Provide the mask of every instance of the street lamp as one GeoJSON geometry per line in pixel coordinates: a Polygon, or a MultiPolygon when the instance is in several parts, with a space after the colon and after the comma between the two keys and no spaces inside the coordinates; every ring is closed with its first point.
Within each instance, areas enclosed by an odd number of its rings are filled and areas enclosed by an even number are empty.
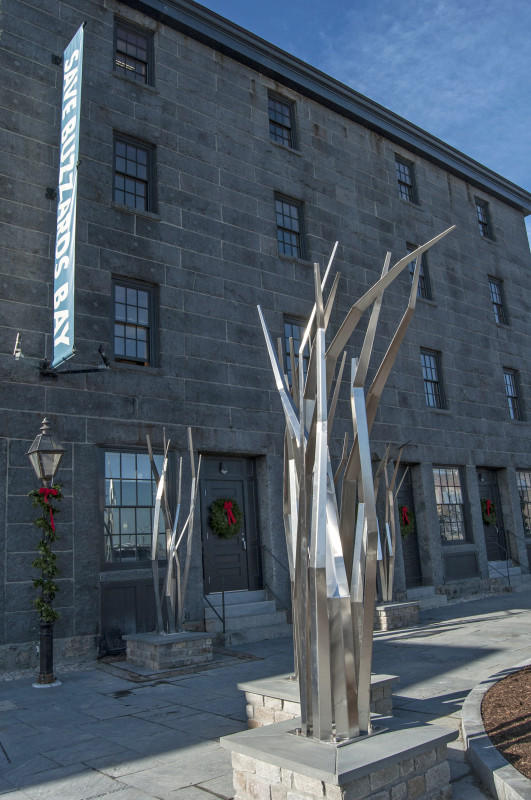
{"type": "Polygon", "coordinates": [[[65,449],[61,443],[50,433],[48,420],[44,418],[41,426],[41,430],[33,442],[26,454],[29,459],[38,481],[45,487],[51,487],[56,473],[65,454],[65,449]]]}
{"type": "MultiPolygon", "coordinates": [[[[44,418],[39,433],[28,450],[27,455],[37,478],[44,488],[39,490],[39,494],[44,495],[44,502],[48,503],[48,495],[57,495],[56,490],[52,489],[53,480],[65,454],[65,447],[50,433],[48,420],[44,418]]],[[[53,621],[45,620],[41,615],[40,624],[40,670],[38,680],[33,686],[39,688],[60,685],[60,681],[56,680],[53,671],[53,621]]],[[[56,559],[46,542],[50,558],[56,559]]],[[[53,530],[55,530],[51,513],[51,499],[50,501],[50,514],[53,530]]],[[[43,598],[48,602],[47,597],[43,598]]]]}

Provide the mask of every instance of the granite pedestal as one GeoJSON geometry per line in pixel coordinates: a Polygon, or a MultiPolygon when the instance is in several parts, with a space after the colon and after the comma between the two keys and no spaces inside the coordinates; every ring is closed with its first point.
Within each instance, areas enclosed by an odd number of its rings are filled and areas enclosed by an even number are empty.
{"type": "Polygon", "coordinates": [[[155,671],[173,669],[180,667],[207,663],[213,660],[212,638],[209,634],[201,633],[194,633],[186,631],[172,634],[160,634],[150,633],[128,634],[122,636],[126,643],[126,660],[132,663],[155,671]]]}
{"type": "Polygon", "coordinates": [[[419,624],[419,604],[415,602],[406,602],[402,603],[388,603],[375,606],[374,631],[387,631],[404,628],[408,628],[419,624]]]}
{"type": "Polygon", "coordinates": [[[235,792],[234,800],[350,800],[451,800],[449,764],[446,759],[446,744],[458,736],[458,732],[424,724],[406,724],[393,718],[378,718],[374,724],[388,728],[385,732],[341,746],[290,734],[301,720],[291,720],[223,737],[219,743],[232,753],[233,777],[235,792]]]}
{"type": "MultiPolygon", "coordinates": [[[[246,709],[249,728],[261,727],[300,716],[300,698],[298,681],[293,679],[288,675],[280,675],[262,679],[239,683],[238,688],[246,693],[246,709]]],[[[386,716],[392,714],[392,686],[400,681],[398,676],[373,674],[371,678],[370,701],[370,712],[386,716]]]]}

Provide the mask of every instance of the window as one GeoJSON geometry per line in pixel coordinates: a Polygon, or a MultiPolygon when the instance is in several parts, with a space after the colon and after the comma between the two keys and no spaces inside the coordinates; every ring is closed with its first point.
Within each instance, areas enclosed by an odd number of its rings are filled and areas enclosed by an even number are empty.
{"type": "Polygon", "coordinates": [[[519,495],[525,536],[531,536],[531,471],[517,470],[516,472],[517,484],[519,495]]]}
{"type": "MultiPolygon", "coordinates": [[[[420,273],[417,294],[419,298],[430,300],[432,299],[431,288],[429,277],[427,259],[427,254],[423,253],[421,257],[420,273]]],[[[409,263],[409,273],[412,282],[417,260],[417,259],[409,263]]],[[[408,254],[412,252],[419,246],[408,243],[406,245],[408,254]]]]}
{"type": "Polygon", "coordinates": [[[152,84],[152,62],[153,38],[150,34],[120,21],[115,22],[115,57],[114,70],[118,73],[144,84],[152,84]]]}
{"type": "Polygon", "coordinates": [[[299,258],[303,258],[302,231],[302,205],[296,201],[276,195],[275,200],[275,206],[277,230],[278,249],[279,255],[284,255],[299,258]]]}
{"type": "Polygon", "coordinates": [[[139,210],[153,210],[153,148],[138,143],[129,139],[115,137],[114,146],[114,201],[122,205],[139,210]]]}
{"type": "Polygon", "coordinates": [[[466,541],[466,533],[463,498],[459,468],[453,467],[448,468],[442,467],[434,467],[433,471],[437,509],[441,539],[443,544],[452,544],[466,541]]]}
{"type": "Polygon", "coordinates": [[[130,362],[145,366],[153,364],[153,340],[154,288],[131,282],[117,282],[114,285],[114,353],[116,360],[130,362]]]}
{"type": "MultiPolygon", "coordinates": [[[[284,317],[284,329],[285,371],[288,378],[288,384],[291,389],[292,383],[292,378],[290,352],[290,337],[293,341],[293,346],[296,368],[298,365],[298,357],[301,341],[306,325],[304,321],[294,318],[284,317]]],[[[309,362],[310,352],[308,341],[303,352],[303,375],[305,381],[306,379],[309,362]]]]}
{"type": "MultiPolygon", "coordinates": [[[[104,550],[106,563],[127,563],[151,560],[151,540],[153,521],[153,511],[156,494],[156,484],[153,478],[148,453],[105,452],[104,550]]],[[[159,534],[158,553],[160,558],[165,558],[165,533],[162,513],[159,523],[159,534]]],[[[163,460],[162,455],[154,455],[155,462],[160,474],[163,460]]]]}
{"type": "Polygon", "coordinates": [[[509,409],[510,418],[516,420],[523,420],[523,414],[522,403],[520,398],[519,383],[519,376],[517,371],[515,370],[504,368],[504,376],[505,388],[509,409]]]}
{"type": "Polygon", "coordinates": [[[490,295],[496,323],[506,325],[507,323],[507,316],[505,308],[503,285],[503,281],[495,278],[489,277],[489,285],[490,295]]]}
{"type": "Polygon", "coordinates": [[[489,205],[488,203],[477,198],[475,198],[475,202],[478,220],[479,229],[481,236],[490,239],[494,239],[490,217],[489,205]]]}
{"type": "Polygon", "coordinates": [[[413,203],[418,203],[415,179],[414,167],[413,163],[404,160],[397,156],[396,155],[395,162],[399,192],[399,196],[406,201],[413,203]]]}
{"type": "Polygon", "coordinates": [[[275,142],[286,146],[292,148],[296,146],[295,138],[294,119],[294,104],[278,96],[270,94],[268,97],[268,106],[270,139],[275,142]]]}
{"type": "Polygon", "coordinates": [[[445,403],[441,378],[441,368],[440,364],[441,360],[440,353],[431,350],[421,349],[421,359],[422,371],[424,382],[424,389],[426,405],[435,408],[445,408],[445,403]]]}

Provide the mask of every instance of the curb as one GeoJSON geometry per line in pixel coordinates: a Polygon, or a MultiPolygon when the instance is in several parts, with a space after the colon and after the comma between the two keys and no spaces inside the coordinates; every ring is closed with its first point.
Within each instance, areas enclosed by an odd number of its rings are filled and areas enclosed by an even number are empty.
{"type": "Polygon", "coordinates": [[[497,673],[484,680],[471,691],[463,704],[461,722],[464,745],[467,759],[483,784],[497,800],[531,800],[531,781],[514,768],[495,748],[485,731],[481,715],[481,705],[483,697],[489,688],[503,678],[531,664],[531,658],[520,664],[497,673]]]}

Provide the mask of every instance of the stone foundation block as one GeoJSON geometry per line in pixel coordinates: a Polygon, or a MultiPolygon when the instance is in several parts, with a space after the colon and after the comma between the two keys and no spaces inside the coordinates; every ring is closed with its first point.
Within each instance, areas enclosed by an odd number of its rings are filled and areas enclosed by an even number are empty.
{"type": "Polygon", "coordinates": [[[409,602],[405,603],[390,603],[376,606],[375,610],[374,625],[374,630],[381,631],[387,631],[415,626],[419,624],[419,604],[415,602],[409,602]]]}
{"type": "Polygon", "coordinates": [[[198,665],[212,661],[213,657],[212,639],[210,635],[202,633],[181,632],[173,634],[152,634],[148,633],[134,634],[127,634],[122,637],[126,643],[126,660],[132,663],[154,671],[174,669],[180,667],[198,665]]]}
{"type": "Polygon", "coordinates": [[[399,720],[388,717],[377,719],[378,726],[389,728],[381,733],[339,746],[331,742],[321,742],[292,734],[299,720],[293,720],[221,738],[221,745],[232,752],[234,774],[235,800],[450,800],[449,769],[446,759],[446,744],[457,736],[457,732],[423,724],[413,727],[402,728],[399,720]]]}
{"type": "MultiPolygon", "coordinates": [[[[298,682],[290,679],[286,674],[265,679],[238,684],[238,688],[245,692],[246,700],[246,710],[249,728],[255,728],[295,718],[300,716],[300,703],[298,682]]],[[[392,714],[392,686],[399,681],[398,676],[386,675],[371,675],[370,709],[372,713],[388,716],[392,714]]]]}

